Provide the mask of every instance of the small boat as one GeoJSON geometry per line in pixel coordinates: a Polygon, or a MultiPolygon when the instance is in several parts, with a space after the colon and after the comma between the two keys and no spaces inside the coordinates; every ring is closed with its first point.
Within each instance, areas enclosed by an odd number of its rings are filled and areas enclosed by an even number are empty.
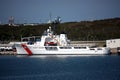
{"type": "Polygon", "coordinates": [[[31,42],[29,41],[25,43],[20,42],[15,44],[15,45],[17,52],[18,55],[105,55],[110,53],[110,49],[106,47],[96,47],[85,45],[79,45],[81,44],[74,45],[70,44],[70,40],[68,40],[67,35],[64,33],[62,33],[59,35],[54,34],[54,33],[51,28],[50,26],[48,29],[44,31],[43,36],[42,34],[41,39],[34,42],[31,42]]]}

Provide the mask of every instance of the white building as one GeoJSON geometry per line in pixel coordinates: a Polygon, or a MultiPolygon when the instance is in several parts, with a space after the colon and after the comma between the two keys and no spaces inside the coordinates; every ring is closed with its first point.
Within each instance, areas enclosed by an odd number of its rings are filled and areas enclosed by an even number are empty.
{"type": "Polygon", "coordinates": [[[106,47],[112,48],[116,48],[120,47],[120,39],[109,39],[111,40],[106,40],[106,47]]]}

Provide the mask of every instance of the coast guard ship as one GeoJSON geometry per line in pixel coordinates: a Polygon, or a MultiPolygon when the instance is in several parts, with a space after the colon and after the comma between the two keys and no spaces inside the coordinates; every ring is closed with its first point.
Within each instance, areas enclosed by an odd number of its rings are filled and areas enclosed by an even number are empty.
{"type": "Polygon", "coordinates": [[[29,41],[25,43],[20,42],[15,44],[16,50],[17,50],[17,54],[22,55],[102,55],[100,54],[104,55],[109,54],[110,51],[109,48],[103,47],[94,47],[85,45],[87,46],[82,46],[78,44],[79,45],[74,45],[70,44],[70,40],[68,40],[67,35],[64,33],[62,33],[59,35],[54,34],[50,26],[48,29],[44,31],[43,35],[41,36],[41,40],[39,41],[33,42],[35,43],[30,43],[29,41]]]}

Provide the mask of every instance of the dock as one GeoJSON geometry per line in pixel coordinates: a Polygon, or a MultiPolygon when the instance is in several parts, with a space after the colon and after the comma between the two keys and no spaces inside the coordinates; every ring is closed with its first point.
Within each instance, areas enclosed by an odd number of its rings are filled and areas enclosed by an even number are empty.
{"type": "Polygon", "coordinates": [[[17,53],[13,51],[0,51],[0,55],[16,55],[17,53]]]}
{"type": "Polygon", "coordinates": [[[15,55],[16,53],[15,49],[13,48],[13,44],[0,44],[0,55],[15,55]]]}

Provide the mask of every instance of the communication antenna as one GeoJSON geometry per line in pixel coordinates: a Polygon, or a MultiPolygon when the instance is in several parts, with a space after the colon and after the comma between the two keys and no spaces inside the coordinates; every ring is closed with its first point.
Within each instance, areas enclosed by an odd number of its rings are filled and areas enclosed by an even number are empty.
{"type": "Polygon", "coordinates": [[[51,25],[52,21],[52,15],[50,11],[49,15],[49,19],[48,23],[50,23],[51,25]]]}
{"type": "Polygon", "coordinates": [[[57,16],[55,19],[55,23],[58,24],[62,21],[60,16],[57,16]]]}
{"type": "Polygon", "coordinates": [[[14,17],[12,15],[9,19],[9,26],[13,26],[14,24],[14,17]]]}
{"type": "Polygon", "coordinates": [[[51,23],[52,23],[52,13],[50,11],[49,15],[51,23]]]}

